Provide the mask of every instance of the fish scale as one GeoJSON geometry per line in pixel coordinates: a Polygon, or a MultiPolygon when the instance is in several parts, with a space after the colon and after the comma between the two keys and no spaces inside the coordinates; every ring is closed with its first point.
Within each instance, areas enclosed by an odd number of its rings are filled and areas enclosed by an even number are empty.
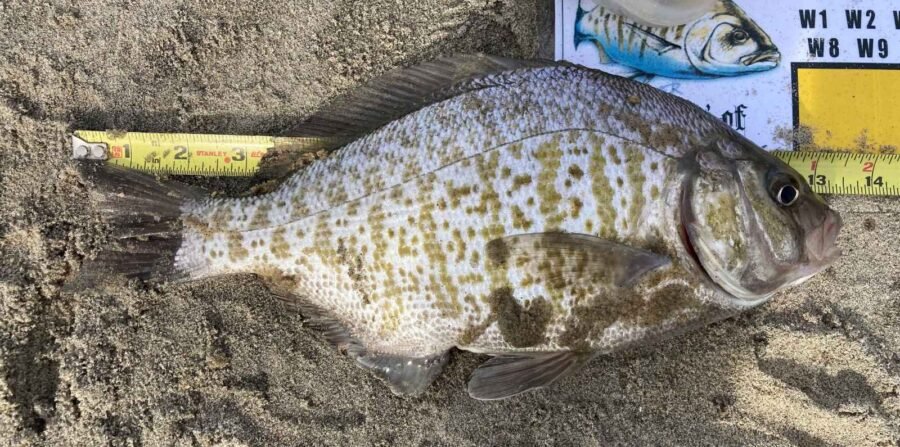
{"type": "Polygon", "coordinates": [[[836,259],[834,241],[841,222],[794,171],[691,103],[635,82],[569,64],[533,63],[472,56],[422,65],[365,91],[358,101],[311,118],[301,130],[317,141],[347,140],[339,131],[350,128],[360,135],[327,158],[291,176],[270,194],[242,199],[204,198],[189,188],[107,168],[101,207],[123,246],[102,252],[97,263],[84,268],[88,279],[109,271],[144,279],[194,279],[238,273],[254,273],[361,365],[384,379],[399,394],[420,394],[439,374],[451,347],[493,355],[469,380],[470,396],[494,400],[545,386],[577,369],[593,356],[670,336],[766,302],[776,290],[800,283],[836,259]],[[420,90],[426,101],[392,98],[391,90],[420,90]],[[346,116],[385,116],[361,126],[346,116]]]}

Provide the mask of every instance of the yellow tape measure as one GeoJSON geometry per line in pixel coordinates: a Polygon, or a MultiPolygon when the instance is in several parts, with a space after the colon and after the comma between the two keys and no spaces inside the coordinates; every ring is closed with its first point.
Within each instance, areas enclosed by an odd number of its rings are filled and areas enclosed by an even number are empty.
{"type": "MultiPolygon", "coordinates": [[[[285,149],[300,152],[318,151],[329,141],[323,138],[252,136],[205,134],[151,133],[107,131],[76,131],[73,137],[73,158],[100,160],[141,171],[164,174],[217,176],[251,176],[257,172],[266,153],[274,149],[285,149]]],[[[786,162],[803,176],[817,193],[852,195],[881,195],[900,196],[900,155],[775,151],[775,155],[786,162]]]]}
{"type": "Polygon", "coordinates": [[[779,151],[774,154],[787,163],[804,177],[815,192],[823,194],[892,196],[900,196],[900,155],[851,153],[841,152],[811,152],[779,151]]]}
{"type": "Polygon", "coordinates": [[[73,158],[84,159],[105,160],[110,163],[141,171],[162,174],[217,176],[250,176],[257,172],[261,161],[266,153],[274,149],[293,149],[299,151],[315,150],[317,142],[326,140],[313,138],[202,134],[122,132],[124,131],[86,131],[78,130],[73,135],[73,158]]]}

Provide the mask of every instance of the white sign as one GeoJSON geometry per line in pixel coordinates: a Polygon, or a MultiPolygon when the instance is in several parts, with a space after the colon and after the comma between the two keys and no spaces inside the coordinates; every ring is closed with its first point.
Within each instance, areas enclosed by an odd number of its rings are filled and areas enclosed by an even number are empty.
{"type": "Polygon", "coordinates": [[[613,4],[620,0],[556,0],[556,58],[630,77],[688,99],[709,111],[761,146],[772,150],[796,147],[797,134],[791,131],[801,125],[814,135],[806,136],[823,148],[893,151],[900,143],[900,130],[893,124],[900,121],[892,101],[885,101],[883,97],[897,93],[900,75],[900,2],[880,0],[798,0],[775,2],[768,0],[717,0],[686,23],[664,26],[618,14],[613,4]],[[884,73],[871,77],[873,68],[884,73]]]}

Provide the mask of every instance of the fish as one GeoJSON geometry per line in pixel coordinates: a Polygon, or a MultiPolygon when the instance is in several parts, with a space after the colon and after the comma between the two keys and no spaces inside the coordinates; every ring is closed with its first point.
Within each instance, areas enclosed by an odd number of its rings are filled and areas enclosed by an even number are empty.
{"type": "MultiPolygon", "coordinates": [[[[629,3],[608,0],[586,11],[579,0],[575,18],[574,44],[577,49],[581,43],[595,43],[603,63],[613,62],[630,68],[642,75],[687,79],[703,79],[739,76],[771,70],[779,65],[781,57],[780,52],[765,31],[731,0],[717,0],[705,14],[678,25],[658,26],[648,25],[639,18],[625,15],[624,7],[615,6],[629,3]]],[[[653,23],[663,23],[655,15],[653,23]]]]}
{"type": "Polygon", "coordinates": [[[269,193],[242,198],[214,197],[183,184],[108,165],[82,167],[98,213],[109,226],[110,244],[82,265],[78,274],[82,287],[96,287],[113,277],[160,283],[201,281],[226,275],[254,275],[338,349],[381,380],[397,395],[419,396],[436,380],[454,349],[490,355],[471,375],[466,391],[477,400],[496,400],[547,387],[581,368],[594,357],[669,338],[759,306],[781,290],[799,285],[837,260],[841,217],[791,168],[694,104],[641,83],[566,62],[519,60],[479,54],[447,57],[391,72],[339,99],[289,132],[330,142],[331,155],[291,174],[269,193]]]}

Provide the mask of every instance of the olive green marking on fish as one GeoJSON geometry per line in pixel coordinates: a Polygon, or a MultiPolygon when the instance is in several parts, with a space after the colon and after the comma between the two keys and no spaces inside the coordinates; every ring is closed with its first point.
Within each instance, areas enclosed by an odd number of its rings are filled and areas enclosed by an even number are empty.
{"type": "Polygon", "coordinates": [[[655,201],[659,199],[660,197],[660,191],[658,186],[656,185],[652,185],[651,188],[650,193],[651,199],[655,201]]]}
{"type": "Polygon", "coordinates": [[[532,299],[524,306],[516,300],[510,288],[504,287],[493,290],[487,299],[504,341],[515,347],[523,348],[542,344],[545,340],[546,328],[552,317],[553,312],[550,304],[543,297],[536,297],[532,299]]]}
{"type": "Polygon", "coordinates": [[[577,197],[570,198],[571,212],[571,217],[576,218],[580,215],[583,205],[584,205],[581,199],[577,197]]]}
{"type": "MultiPolygon", "coordinates": [[[[590,351],[590,341],[599,339],[606,328],[610,326],[619,318],[620,314],[627,312],[631,309],[622,309],[617,306],[621,305],[606,291],[594,294],[589,303],[573,307],[570,314],[563,323],[564,328],[558,339],[559,344],[576,351],[590,351]]],[[[619,291],[619,295],[634,292],[624,291],[619,291]]]]}
{"type": "Polygon", "coordinates": [[[770,231],[769,229],[777,228],[785,226],[785,219],[771,203],[772,199],[767,196],[756,193],[757,188],[747,188],[750,192],[745,196],[750,200],[752,207],[761,221],[762,229],[770,239],[773,245],[773,249],[784,246],[791,234],[783,231],[770,231]]]}
{"type": "Polygon", "coordinates": [[[527,230],[531,228],[533,224],[533,221],[527,218],[527,217],[523,210],[517,205],[513,205],[511,210],[512,214],[512,219],[513,227],[518,230],[527,230]]]}
{"type": "Polygon", "coordinates": [[[623,111],[617,115],[620,120],[625,126],[628,129],[638,133],[640,136],[640,141],[649,142],[654,134],[650,124],[643,118],[639,115],[630,111],[623,111]]]}
{"type": "MultiPolygon", "coordinates": [[[[335,189],[330,192],[329,202],[331,206],[334,206],[346,202],[348,199],[348,195],[346,189],[343,185],[338,185],[335,189]]],[[[401,193],[403,192],[398,190],[397,192],[401,193]]]]}
{"type": "Polygon", "coordinates": [[[618,165],[622,163],[622,161],[620,157],[619,158],[618,149],[612,144],[611,144],[607,146],[607,150],[610,158],[610,161],[614,164],[618,165]]]}
{"type": "Polygon", "coordinates": [[[565,214],[560,212],[559,205],[562,198],[556,187],[556,180],[561,164],[563,153],[560,147],[560,139],[558,133],[549,141],[541,143],[536,151],[535,156],[542,164],[537,183],[537,192],[540,199],[539,211],[545,219],[545,228],[559,228],[565,218],[565,214]]]}
{"type": "Polygon", "coordinates": [[[657,124],[655,129],[650,133],[648,141],[649,146],[657,150],[662,150],[667,147],[678,147],[682,141],[682,132],[677,127],[666,124],[657,124]]]}
{"type": "Polygon", "coordinates": [[[671,279],[680,278],[684,273],[681,269],[672,269],[652,273],[642,281],[651,292],[644,297],[637,289],[629,288],[625,289],[608,287],[587,297],[572,308],[571,314],[563,322],[564,329],[559,338],[560,344],[574,350],[590,350],[590,343],[601,339],[606,329],[617,323],[628,326],[649,327],[659,326],[669,320],[680,322],[689,318],[692,312],[704,306],[697,298],[695,287],[678,283],[671,283],[671,279]]]}
{"type": "Polygon", "coordinates": [[[258,206],[254,215],[250,223],[250,229],[254,229],[265,228],[271,224],[268,214],[271,209],[271,204],[267,202],[261,202],[258,206]]]}
{"type": "Polygon", "coordinates": [[[503,238],[499,238],[490,241],[486,246],[486,258],[495,266],[504,267],[506,264],[510,254],[509,247],[503,238]]]}
{"type": "Polygon", "coordinates": [[[244,238],[242,234],[238,232],[232,232],[228,234],[228,250],[229,260],[232,262],[237,262],[248,258],[249,252],[243,245],[244,238]]]}
{"type": "Polygon", "coordinates": [[[286,227],[282,226],[273,231],[270,246],[270,250],[275,258],[280,259],[287,259],[290,255],[290,246],[285,236],[287,231],[286,227]]]}
{"type": "Polygon", "coordinates": [[[696,293],[694,289],[682,284],[668,284],[654,291],[646,300],[642,300],[642,305],[640,311],[634,319],[630,322],[637,325],[647,327],[657,326],[669,319],[676,316],[680,311],[689,310],[697,307],[698,302],[696,298],[696,293]]]}
{"type": "Polygon", "coordinates": [[[333,248],[331,239],[333,235],[332,226],[328,215],[320,215],[317,218],[313,233],[313,239],[314,243],[311,248],[312,252],[318,256],[323,264],[333,268],[338,265],[335,249],[333,248]]]}
{"type": "Polygon", "coordinates": [[[578,165],[574,164],[572,164],[568,169],[568,171],[569,175],[577,180],[579,180],[583,177],[584,173],[582,169],[578,165]]]}
{"type": "Polygon", "coordinates": [[[498,151],[492,151],[491,153],[477,157],[476,164],[482,184],[488,186],[481,188],[480,201],[474,211],[483,216],[488,218],[482,221],[483,226],[481,232],[485,240],[490,240],[502,235],[504,231],[504,226],[501,221],[500,217],[500,213],[502,206],[499,193],[491,186],[494,182],[497,175],[500,155],[498,151]]]}
{"type": "Polygon", "coordinates": [[[596,212],[600,221],[598,224],[599,234],[601,237],[608,238],[614,236],[615,232],[615,225],[616,211],[613,202],[614,196],[614,192],[609,180],[605,173],[606,159],[601,149],[605,139],[592,133],[591,140],[593,150],[591,151],[589,171],[591,175],[592,184],[591,188],[596,205],[596,212]]]}
{"type": "Polygon", "coordinates": [[[527,174],[518,175],[513,177],[512,188],[514,191],[524,186],[531,184],[532,180],[532,176],[527,174]]]}
{"type": "Polygon", "coordinates": [[[216,232],[212,226],[207,222],[194,215],[188,215],[183,218],[184,227],[200,235],[203,240],[207,241],[211,240],[216,232]]]}
{"type": "Polygon", "coordinates": [[[463,238],[461,230],[459,228],[455,228],[452,230],[452,234],[455,250],[457,255],[456,258],[456,262],[459,263],[464,262],[467,245],[466,240],[463,238]]]}
{"type": "Polygon", "coordinates": [[[428,180],[424,178],[420,185],[420,194],[419,201],[420,205],[419,216],[416,221],[418,232],[422,237],[421,246],[431,265],[436,267],[437,273],[428,277],[426,294],[433,296],[435,300],[435,306],[442,316],[449,318],[456,318],[462,313],[462,305],[458,300],[459,291],[458,286],[449,272],[447,254],[436,238],[438,227],[434,217],[436,206],[430,198],[434,187],[424,185],[428,180]]]}
{"type": "Polygon", "coordinates": [[[351,281],[352,287],[359,295],[363,304],[367,305],[372,302],[369,291],[369,287],[366,282],[366,277],[365,268],[361,254],[356,249],[355,245],[352,241],[346,245],[343,238],[339,238],[337,242],[337,248],[336,253],[340,264],[346,266],[347,270],[347,274],[351,281]]]}
{"type": "Polygon", "coordinates": [[[643,166],[644,156],[640,148],[630,148],[627,166],[627,174],[629,179],[631,190],[631,206],[629,210],[629,222],[637,224],[640,220],[646,200],[643,189],[646,178],[643,172],[643,166]]]}
{"type": "Polygon", "coordinates": [[[293,294],[297,288],[298,280],[297,275],[288,274],[276,267],[269,265],[262,265],[254,268],[254,273],[262,279],[269,287],[272,291],[278,294],[293,294]]]}
{"type": "Polygon", "coordinates": [[[233,213],[231,209],[224,207],[222,207],[217,209],[213,212],[209,222],[210,227],[213,228],[223,229],[227,228],[233,219],[233,213]]]}
{"type": "Polygon", "coordinates": [[[728,240],[739,230],[738,226],[736,210],[737,202],[735,198],[732,194],[725,193],[717,195],[717,199],[713,200],[707,207],[708,211],[706,215],[706,224],[713,236],[718,240],[728,240]]]}
{"type": "Polygon", "coordinates": [[[458,187],[454,187],[448,183],[446,186],[447,191],[450,198],[450,205],[454,208],[458,208],[463,197],[467,196],[473,193],[473,189],[472,185],[465,185],[458,187]]]}
{"type": "Polygon", "coordinates": [[[481,323],[468,325],[459,337],[457,342],[459,346],[466,346],[471,344],[480,338],[490,326],[494,322],[494,318],[490,318],[481,323]]]}

